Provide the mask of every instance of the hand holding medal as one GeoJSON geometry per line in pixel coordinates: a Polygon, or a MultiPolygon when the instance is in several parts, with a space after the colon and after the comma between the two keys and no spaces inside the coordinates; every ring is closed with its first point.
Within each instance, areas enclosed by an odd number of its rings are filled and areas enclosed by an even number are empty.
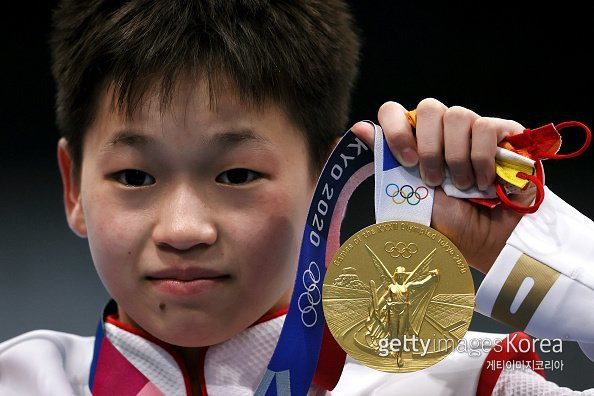
{"type": "MultiPolygon", "coordinates": [[[[513,121],[480,117],[471,111],[460,107],[448,108],[434,99],[425,99],[411,114],[398,104],[390,102],[382,106],[378,115],[381,127],[360,122],[344,135],[331,155],[318,181],[304,232],[296,280],[288,314],[271,362],[256,394],[305,394],[315,374],[317,383],[331,389],[340,377],[344,355],[337,354],[332,335],[347,353],[368,366],[390,372],[407,372],[429,367],[447,356],[467,331],[474,307],[474,287],[465,258],[477,269],[487,272],[523,214],[536,210],[543,194],[540,160],[554,156],[561,143],[548,140],[556,130],[553,125],[530,131],[513,121]],[[339,230],[349,197],[359,184],[375,172],[376,183],[375,194],[376,224],[359,231],[339,248],[339,230]],[[488,208],[461,198],[469,198],[492,207],[499,196],[503,205],[488,208]],[[315,367],[325,367],[326,378],[319,378],[315,367]],[[504,152],[496,146],[500,142],[509,143],[504,152]],[[324,314],[332,334],[324,329],[324,314]]],[[[583,151],[589,142],[589,129],[578,123],[587,133],[583,151]]]]}
{"type": "Polygon", "coordinates": [[[584,152],[590,141],[590,132],[583,124],[575,122],[559,124],[558,128],[577,126],[586,130],[585,144],[576,153],[557,155],[562,139],[553,124],[528,131],[516,122],[497,119],[483,119],[469,110],[458,107],[449,109],[431,98],[418,105],[424,118],[417,120],[417,110],[409,112],[396,103],[388,103],[380,109],[379,118],[383,122],[384,130],[360,123],[352,129],[370,145],[375,138],[376,218],[378,224],[363,229],[344,243],[328,266],[323,293],[324,311],[331,333],[349,355],[372,368],[392,372],[408,372],[428,367],[447,356],[467,331],[474,308],[474,286],[464,256],[469,257],[474,266],[486,272],[501,250],[523,213],[533,213],[544,199],[542,166],[538,160],[548,158],[569,158],[584,152]],[[390,164],[392,153],[399,153],[401,160],[413,166],[407,170],[397,167],[397,162],[390,164]],[[435,203],[428,202],[426,210],[419,210],[416,206],[435,195],[435,203]],[[446,192],[432,189],[431,185],[441,185],[446,192]],[[403,221],[379,222],[383,220],[411,220],[417,223],[403,221]],[[439,232],[443,231],[454,240],[455,244],[439,232]],[[414,157],[415,151],[419,152],[418,165],[414,157]],[[472,187],[476,179],[481,189],[472,187]],[[455,246],[462,246],[464,257],[455,246]],[[383,199],[382,194],[390,197],[392,202],[383,199]],[[453,197],[469,198],[473,203],[453,197]],[[422,227],[430,223],[437,229],[422,227]],[[510,200],[507,193],[515,193],[510,200]],[[424,128],[416,128],[420,122],[424,128]]]}

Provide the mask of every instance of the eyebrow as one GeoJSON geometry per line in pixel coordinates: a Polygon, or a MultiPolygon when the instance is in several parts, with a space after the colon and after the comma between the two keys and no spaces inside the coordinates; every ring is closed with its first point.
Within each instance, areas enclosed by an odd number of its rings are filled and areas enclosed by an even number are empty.
{"type": "Polygon", "coordinates": [[[147,146],[155,144],[155,140],[153,137],[143,134],[131,131],[123,131],[119,132],[112,138],[103,146],[103,151],[109,150],[116,146],[121,145],[138,148],[147,146]]]}
{"type": "Polygon", "coordinates": [[[221,146],[225,148],[230,148],[239,145],[243,143],[252,143],[250,142],[268,144],[271,142],[266,138],[257,134],[249,129],[241,129],[243,130],[231,131],[225,132],[217,134],[207,140],[206,144],[210,146],[221,146]]]}
{"type": "MultiPolygon", "coordinates": [[[[241,130],[218,133],[206,140],[206,145],[219,149],[229,149],[240,144],[245,143],[253,142],[257,143],[270,144],[269,139],[260,135],[249,129],[241,129],[241,130]]],[[[122,145],[134,148],[145,148],[148,146],[154,145],[157,141],[154,137],[141,133],[133,131],[124,131],[119,132],[104,145],[103,151],[107,151],[118,145],[122,145]]]]}

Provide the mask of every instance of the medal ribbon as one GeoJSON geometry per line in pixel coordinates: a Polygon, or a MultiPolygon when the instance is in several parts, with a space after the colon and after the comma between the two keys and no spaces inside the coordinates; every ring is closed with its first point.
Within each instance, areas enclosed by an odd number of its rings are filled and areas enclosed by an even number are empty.
{"type": "Polygon", "coordinates": [[[434,196],[434,189],[423,182],[420,176],[419,166],[408,168],[401,166],[393,155],[387,144],[380,126],[374,124],[375,130],[374,156],[375,172],[375,215],[377,223],[392,220],[398,220],[415,222],[428,226],[430,225],[434,196]]]}
{"type": "MultiPolygon", "coordinates": [[[[326,267],[339,247],[340,225],[344,216],[348,200],[358,185],[373,173],[373,159],[375,166],[375,202],[377,222],[393,219],[405,220],[430,225],[434,190],[421,181],[418,168],[403,168],[395,159],[385,141],[381,127],[375,125],[375,142],[374,153],[350,131],[346,133],[330,156],[321,174],[313,196],[303,236],[295,285],[288,312],[279,340],[266,372],[255,394],[259,396],[286,395],[306,395],[318,366],[322,365],[323,351],[319,362],[320,350],[339,350],[325,325],[321,302],[321,291],[326,267]]],[[[334,352],[335,363],[341,366],[339,370],[330,366],[335,378],[327,379],[324,385],[332,388],[338,380],[344,360],[344,352],[334,352]]]]}
{"type": "Polygon", "coordinates": [[[339,232],[348,199],[357,186],[373,173],[373,156],[371,150],[349,130],[331,154],[321,174],[312,199],[302,241],[295,284],[287,316],[277,345],[266,372],[255,394],[259,396],[282,395],[306,395],[315,373],[322,341],[331,349],[341,351],[334,356],[334,363],[339,365],[338,370],[333,369],[335,378],[324,381],[329,388],[333,387],[339,378],[344,362],[345,355],[336,344],[325,325],[323,312],[321,291],[327,264],[339,246],[339,232]]]}

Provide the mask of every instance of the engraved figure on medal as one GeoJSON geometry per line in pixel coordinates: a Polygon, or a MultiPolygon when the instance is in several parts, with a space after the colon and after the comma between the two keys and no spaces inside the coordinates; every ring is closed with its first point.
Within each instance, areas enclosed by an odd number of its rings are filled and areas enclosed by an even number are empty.
{"type": "Polygon", "coordinates": [[[390,372],[411,372],[428,367],[438,362],[452,351],[468,329],[474,306],[474,288],[468,266],[459,252],[447,238],[431,228],[414,223],[402,221],[394,221],[369,226],[348,239],[336,253],[329,265],[323,287],[322,302],[329,329],[339,344],[351,357],[372,368],[390,372]]]}
{"type": "MultiPolygon", "coordinates": [[[[412,272],[406,272],[404,267],[398,265],[392,275],[369,246],[365,245],[370,255],[374,265],[383,283],[380,287],[376,289],[374,280],[370,280],[370,288],[372,292],[372,299],[370,307],[370,314],[365,325],[367,331],[365,337],[368,346],[379,349],[379,340],[387,338],[399,340],[399,345],[403,346],[407,339],[405,335],[415,334],[418,338],[420,328],[429,302],[439,281],[439,273],[438,269],[428,270],[429,265],[434,255],[436,249],[432,250],[417,266],[412,272]],[[382,293],[381,298],[377,297],[378,293],[382,293]]],[[[395,356],[398,367],[404,367],[402,356],[403,348],[389,352],[395,356]]],[[[386,242],[386,252],[388,245],[392,242],[386,242]]],[[[416,252],[416,245],[411,243],[415,248],[416,252]]]]}

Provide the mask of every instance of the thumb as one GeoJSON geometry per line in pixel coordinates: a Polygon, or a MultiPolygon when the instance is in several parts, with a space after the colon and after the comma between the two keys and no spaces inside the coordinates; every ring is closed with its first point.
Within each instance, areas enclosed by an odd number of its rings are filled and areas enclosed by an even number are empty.
{"type": "Polygon", "coordinates": [[[375,129],[372,124],[364,121],[360,121],[355,124],[351,127],[351,131],[369,147],[373,150],[374,144],[375,129]]]}

